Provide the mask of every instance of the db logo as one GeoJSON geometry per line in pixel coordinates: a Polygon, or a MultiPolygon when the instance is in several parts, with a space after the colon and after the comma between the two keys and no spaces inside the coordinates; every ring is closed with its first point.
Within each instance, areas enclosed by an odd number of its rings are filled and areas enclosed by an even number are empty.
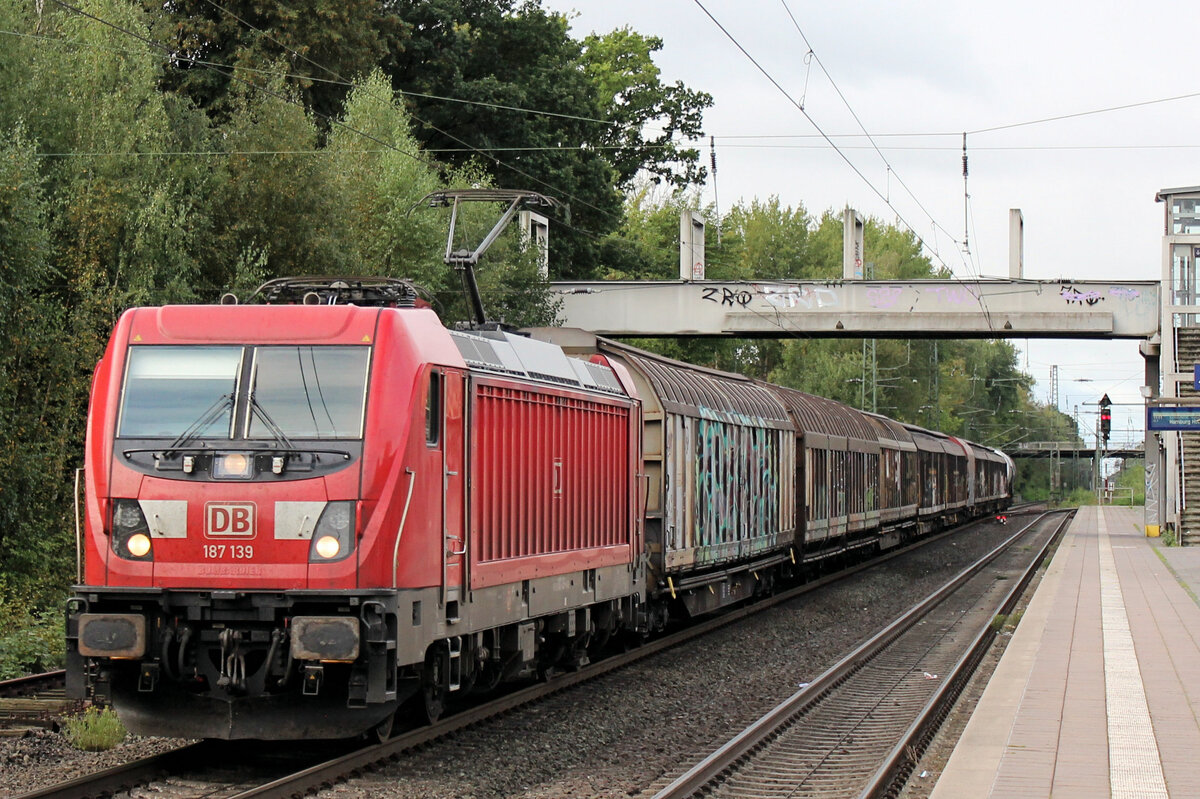
{"type": "Polygon", "coordinates": [[[254,538],[255,534],[255,503],[206,503],[205,508],[205,536],[254,538]]]}

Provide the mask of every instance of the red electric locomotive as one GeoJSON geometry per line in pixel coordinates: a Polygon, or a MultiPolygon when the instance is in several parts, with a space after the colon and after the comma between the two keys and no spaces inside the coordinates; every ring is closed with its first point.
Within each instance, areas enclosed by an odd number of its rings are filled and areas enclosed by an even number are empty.
{"type": "Polygon", "coordinates": [[[87,432],[84,526],[86,578],[68,605],[69,692],[112,700],[129,729],[140,734],[222,738],[342,737],[389,726],[402,705],[436,718],[448,692],[586,661],[588,648],[634,616],[643,540],[639,510],[640,406],[629,373],[605,358],[569,359],[557,347],[500,331],[450,332],[397,280],[300,283],[307,296],[293,304],[190,306],[132,309],[122,316],[95,374],[87,432]]]}

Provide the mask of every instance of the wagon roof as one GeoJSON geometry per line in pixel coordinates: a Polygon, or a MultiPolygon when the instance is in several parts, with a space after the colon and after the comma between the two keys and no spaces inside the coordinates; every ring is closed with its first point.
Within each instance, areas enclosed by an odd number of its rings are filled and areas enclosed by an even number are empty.
{"type": "Polygon", "coordinates": [[[745,376],[685,363],[602,337],[595,337],[598,351],[620,357],[644,375],[667,411],[738,424],[760,425],[775,428],[792,427],[784,407],[770,391],[745,376]]]}
{"type": "Polygon", "coordinates": [[[888,417],[878,414],[867,412],[863,413],[870,421],[883,428],[887,437],[898,443],[902,443],[913,444],[913,439],[912,435],[902,423],[888,417]]]}
{"type": "Polygon", "coordinates": [[[911,433],[918,449],[927,451],[942,452],[960,457],[966,454],[963,448],[947,435],[909,424],[903,426],[911,433]]]}
{"type": "Polygon", "coordinates": [[[879,440],[878,430],[872,426],[863,413],[842,403],[794,389],[771,385],[771,390],[794,416],[802,432],[811,432],[875,442],[879,440]]]}

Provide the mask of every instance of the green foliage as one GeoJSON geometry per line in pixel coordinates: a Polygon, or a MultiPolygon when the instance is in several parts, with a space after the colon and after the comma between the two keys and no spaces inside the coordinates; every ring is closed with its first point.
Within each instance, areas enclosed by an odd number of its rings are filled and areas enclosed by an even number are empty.
{"type": "Polygon", "coordinates": [[[596,87],[600,107],[614,124],[599,129],[599,144],[612,150],[612,165],[618,177],[618,186],[625,187],[643,170],[655,184],[664,181],[677,189],[704,181],[705,171],[699,164],[699,151],[694,148],[680,148],[678,140],[694,140],[702,135],[702,112],[714,103],[710,94],[687,89],[680,81],[666,87],[660,80],[660,72],[652,56],[664,46],[661,38],[640,35],[627,27],[603,35],[591,34],[584,39],[581,62],[585,73],[596,87]],[[657,128],[657,134],[647,140],[647,129],[657,128]]]}
{"type": "Polygon", "coordinates": [[[1121,504],[1145,505],[1145,474],[1144,461],[1137,460],[1135,461],[1125,461],[1124,467],[1114,476],[1113,481],[1116,487],[1121,489],[1119,500],[1121,504]],[[1130,488],[1132,492],[1132,503],[1124,496],[1130,488]]]}
{"type": "Polygon", "coordinates": [[[1097,501],[1095,492],[1089,488],[1080,487],[1082,488],[1076,488],[1064,496],[1063,500],[1058,504],[1062,507],[1079,507],[1089,505],[1095,505],[1097,501]]]}
{"type": "Polygon", "coordinates": [[[777,196],[771,196],[766,201],[752,200],[748,206],[740,201],[721,222],[723,235],[729,242],[728,253],[721,253],[734,262],[730,269],[743,279],[809,279],[823,276],[816,274],[809,249],[810,226],[812,221],[803,207],[784,207],[777,196]]]}
{"type": "Polygon", "coordinates": [[[539,1],[401,0],[388,5],[405,26],[406,35],[383,67],[395,86],[410,93],[418,140],[457,166],[478,157],[495,185],[541,191],[570,205],[570,215],[559,216],[550,247],[556,278],[591,278],[610,262],[601,238],[621,225],[622,192],[640,173],[678,188],[703,177],[698,150],[678,146],[678,139],[700,135],[702,111],[712,104],[711,96],[676,85],[663,85],[652,57],[663,43],[626,29],[587,37],[582,43],[569,38],[567,18],[541,8],[539,1]],[[451,97],[490,105],[449,104],[437,97],[451,97]]]}
{"type": "Polygon", "coordinates": [[[990,627],[994,633],[1002,633],[1010,635],[1015,631],[1023,616],[1024,610],[1018,610],[1011,614],[998,614],[994,616],[990,624],[990,627]]]}
{"type": "Polygon", "coordinates": [[[75,360],[71,348],[60,345],[70,312],[52,298],[59,279],[52,264],[53,240],[49,230],[50,206],[39,171],[35,145],[20,124],[8,132],[0,131],[0,284],[0,440],[0,547],[0,576],[7,573],[27,579],[47,569],[66,570],[68,543],[50,531],[66,529],[70,495],[69,469],[62,468],[63,455],[81,444],[74,389],[67,378],[75,360]]]}
{"type": "MultiPolygon", "coordinates": [[[[410,116],[402,104],[392,97],[390,86],[382,73],[376,70],[350,92],[343,117],[346,126],[333,129],[329,142],[329,180],[333,194],[339,198],[340,234],[337,241],[350,259],[390,276],[407,277],[435,291],[443,288],[451,278],[441,260],[447,221],[442,215],[417,207],[420,199],[443,186],[437,163],[424,157],[411,130],[410,116]],[[370,135],[369,140],[354,130],[370,135]]],[[[451,176],[452,185],[468,185],[473,176],[451,176]]]]}
{"type": "Polygon", "coordinates": [[[45,597],[40,597],[36,586],[27,581],[15,585],[0,575],[0,680],[61,668],[65,659],[64,642],[65,638],[64,615],[61,607],[45,607],[45,597]]]}
{"type": "Polygon", "coordinates": [[[63,734],[72,746],[83,751],[105,751],[113,748],[122,742],[128,734],[125,727],[112,709],[92,706],[88,708],[81,714],[65,719],[63,726],[63,734]]]}
{"type": "Polygon", "coordinates": [[[324,117],[337,115],[348,89],[344,82],[360,78],[385,59],[404,27],[387,4],[366,0],[293,0],[287,3],[264,3],[247,0],[223,0],[218,4],[197,0],[142,1],[153,37],[182,55],[238,68],[231,79],[229,71],[207,69],[186,61],[178,61],[164,74],[162,85],[167,91],[180,93],[219,122],[231,111],[230,101],[236,86],[261,85],[261,70],[266,64],[279,63],[278,73],[288,73],[288,88],[302,96],[306,106],[324,117]]]}

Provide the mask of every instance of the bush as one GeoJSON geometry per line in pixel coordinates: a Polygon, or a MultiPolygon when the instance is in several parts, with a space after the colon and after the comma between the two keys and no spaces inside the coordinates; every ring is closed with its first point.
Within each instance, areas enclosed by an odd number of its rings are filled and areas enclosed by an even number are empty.
{"type": "Polygon", "coordinates": [[[63,667],[65,657],[65,640],[64,611],[58,607],[40,607],[32,590],[15,588],[0,576],[0,680],[63,667]]]}
{"type": "Polygon", "coordinates": [[[63,726],[63,734],[72,746],[83,751],[104,751],[112,748],[123,741],[127,734],[125,727],[111,708],[99,708],[94,706],[86,709],[83,713],[66,719],[63,726]]]}
{"type": "Polygon", "coordinates": [[[1077,507],[1087,505],[1093,505],[1097,504],[1097,500],[1095,492],[1089,489],[1083,488],[1077,488],[1065,496],[1059,507],[1077,507]]]}

